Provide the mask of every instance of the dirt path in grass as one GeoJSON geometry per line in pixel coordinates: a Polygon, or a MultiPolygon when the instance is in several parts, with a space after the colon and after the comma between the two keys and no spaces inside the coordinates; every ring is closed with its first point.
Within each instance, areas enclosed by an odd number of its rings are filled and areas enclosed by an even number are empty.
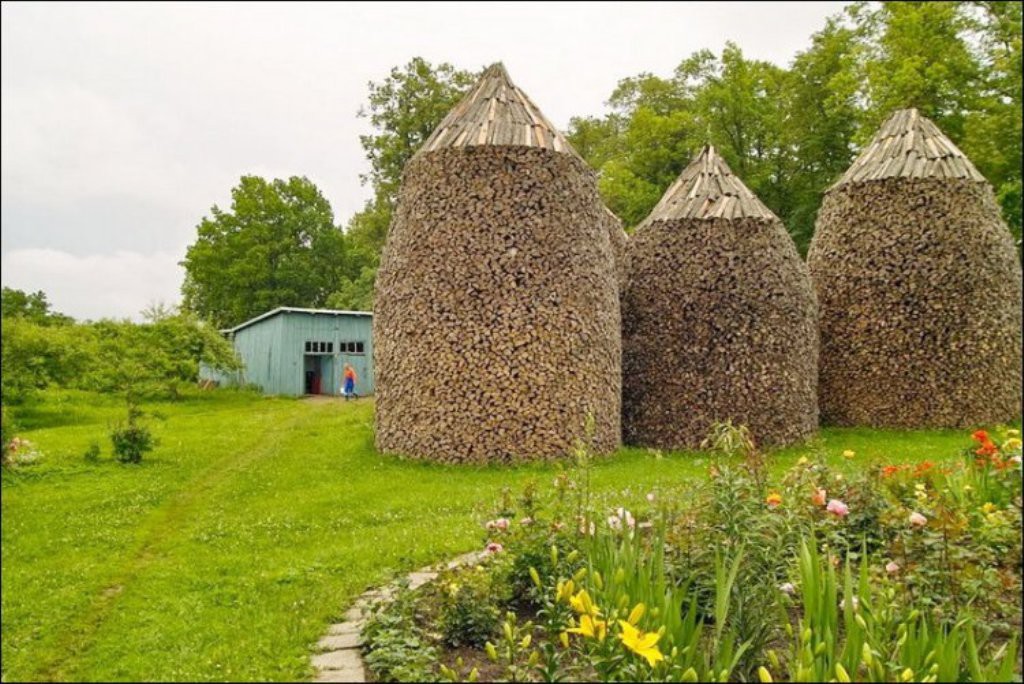
{"type": "Polygon", "coordinates": [[[160,549],[178,533],[187,528],[185,523],[206,500],[209,494],[256,462],[275,453],[286,439],[315,418],[315,412],[297,411],[293,416],[254,436],[255,447],[241,449],[211,463],[169,496],[166,502],[151,513],[139,533],[137,542],[128,552],[120,567],[96,594],[87,608],[69,622],[53,647],[54,656],[39,662],[30,679],[38,681],[65,681],[70,664],[77,655],[88,650],[95,634],[109,616],[126,589],[160,558],[160,549]]]}

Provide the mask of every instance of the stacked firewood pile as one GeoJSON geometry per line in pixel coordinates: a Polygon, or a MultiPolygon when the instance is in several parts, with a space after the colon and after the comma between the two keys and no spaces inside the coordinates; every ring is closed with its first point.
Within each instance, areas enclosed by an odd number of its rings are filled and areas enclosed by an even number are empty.
{"type": "Polygon", "coordinates": [[[1009,420],[1020,416],[1022,372],[1022,273],[1016,250],[989,185],[962,152],[928,120],[912,109],[895,113],[840,181],[827,192],[807,258],[822,310],[820,399],[823,421],[834,424],[884,427],[963,427],[1009,420]]]}
{"type": "Polygon", "coordinates": [[[375,367],[377,388],[376,439],[380,451],[445,462],[509,462],[527,458],[556,458],[570,453],[578,438],[589,439],[596,451],[613,451],[619,443],[621,368],[620,313],[608,219],[597,192],[595,175],[533,104],[510,80],[503,67],[495,64],[444,121],[405,169],[399,202],[377,276],[374,315],[375,367]]]}
{"type": "Polygon", "coordinates": [[[622,222],[610,209],[604,208],[605,221],[609,235],[613,256],[616,277],[621,294],[624,290],[628,281],[629,273],[629,250],[628,237],[622,226],[622,222]]]}
{"type": "Polygon", "coordinates": [[[815,297],[806,268],[782,223],[745,187],[711,147],[705,147],[630,238],[630,279],[623,298],[624,431],[627,443],[664,448],[698,447],[714,422],[728,420],[748,426],[759,444],[785,444],[805,438],[817,429],[817,375],[818,339],[815,297]]]}

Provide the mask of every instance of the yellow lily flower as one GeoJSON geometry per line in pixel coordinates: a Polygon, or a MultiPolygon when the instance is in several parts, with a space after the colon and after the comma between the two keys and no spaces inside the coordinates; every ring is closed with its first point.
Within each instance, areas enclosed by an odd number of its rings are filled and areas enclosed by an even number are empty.
{"type": "Polygon", "coordinates": [[[569,597],[570,604],[575,611],[582,615],[588,615],[594,617],[600,616],[601,612],[591,599],[585,589],[581,589],[575,596],[569,597]]]}
{"type": "Polygon", "coordinates": [[[607,633],[607,622],[597,619],[588,614],[583,614],[580,619],[580,623],[579,627],[573,627],[565,630],[566,633],[574,633],[603,642],[607,633]]]}
{"type": "Polygon", "coordinates": [[[661,637],[661,633],[646,633],[639,630],[625,620],[618,620],[623,632],[619,635],[625,646],[630,650],[646,659],[652,668],[665,658],[656,645],[661,637]]]}

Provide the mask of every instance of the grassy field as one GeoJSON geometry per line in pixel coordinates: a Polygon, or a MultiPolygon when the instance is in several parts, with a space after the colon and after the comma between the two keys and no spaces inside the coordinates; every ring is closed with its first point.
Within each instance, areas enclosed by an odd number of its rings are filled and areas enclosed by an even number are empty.
{"type": "MultiPolygon", "coordinates": [[[[108,423],[123,414],[123,405],[113,398],[78,394],[52,394],[14,414],[22,436],[34,441],[44,455],[39,462],[2,473],[2,664],[4,680],[288,680],[308,678],[310,646],[360,592],[401,572],[478,547],[481,541],[480,517],[504,486],[516,488],[532,478],[549,487],[556,465],[532,465],[512,469],[441,467],[380,456],[372,446],[372,403],[282,399],[222,391],[192,395],[183,401],[149,406],[167,415],[154,427],[162,443],[138,466],[118,465],[109,456],[108,423]],[[102,461],[88,464],[82,456],[91,441],[102,443],[102,461]]],[[[821,449],[838,468],[853,469],[873,459],[896,463],[953,458],[970,440],[964,432],[890,432],[827,429],[815,444],[774,454],[775,467],[785,468],[810,449],[821,449]],[[844,448],[857,452],[852,462],[839,457],[844,448]]],[[[705,476],[707,460],[695,454],[658,454],[630,448],[595,465],[595,488],[637,498],[651,488],[705,476]]]]}

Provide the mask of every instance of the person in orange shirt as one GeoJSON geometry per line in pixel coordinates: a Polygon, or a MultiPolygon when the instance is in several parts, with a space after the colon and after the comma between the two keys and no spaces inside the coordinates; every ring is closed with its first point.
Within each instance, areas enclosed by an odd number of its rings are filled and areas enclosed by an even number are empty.
{"type": "Polygon", "coordinates": [[[357,380],[357,375],[351,365],[347,363],[344,365],[343,378],[343,391],[346,401],[353,397],[358,398],[358,396],[355,392],[355,384],[357,380]]]}

